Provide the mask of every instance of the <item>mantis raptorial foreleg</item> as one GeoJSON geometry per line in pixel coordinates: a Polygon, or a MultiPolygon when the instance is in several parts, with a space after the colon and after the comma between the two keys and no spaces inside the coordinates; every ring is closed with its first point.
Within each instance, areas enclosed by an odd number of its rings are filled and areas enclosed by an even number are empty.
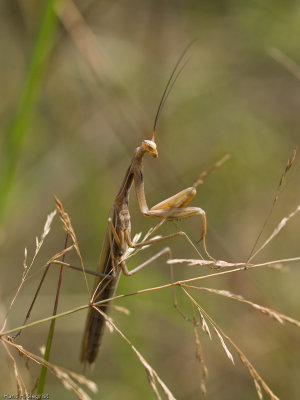
{"type": "Polygon", "coordinates": [[[143,178],[141,167],[140,165],[134,165],[134,175],[135,189],[140,209],[143,215],[149,217],[160,218],[168,220],[173,220],[182,219],[193,216],[200,215],[202,220],[202,233],[199,241],[203,240],[203,246],[205,253],[210,259],[214,260],[214,258],[209,255],[206,245],[206,235],[207,229],[206,214],[204,210],[198,207],[185,207],[194,197],[196,194],[196,183],[191,187],[187,188],[155,205],[150,209],[148,208],[145,196],[143,178]]]}

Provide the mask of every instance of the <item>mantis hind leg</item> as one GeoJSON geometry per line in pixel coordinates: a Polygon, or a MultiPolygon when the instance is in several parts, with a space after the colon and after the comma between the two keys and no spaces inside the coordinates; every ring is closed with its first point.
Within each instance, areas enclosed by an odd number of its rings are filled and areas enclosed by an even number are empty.
{"type": "MultiPolygon", "coordinates": [[[[166,247],[150,258],[144,262],[133,269],[129,271],[128,270],[125,263],[120,264],[123,272],[126,276],[130,276],[136,273],[142,269],[155,261],[162,256],[166,254],[168,255],[168,260],[172,260],[172,252],[170,248],[166,247]]],[[[176,288],[174,274],[173,264],[169,264],[170,275],[172,295],[173,301],[173,305],[176,310],[183,318],[185,320],[189,322],[193,322],[193,319],[192,319],[185,314],[178,304],[176,293],[176,288]]]]}

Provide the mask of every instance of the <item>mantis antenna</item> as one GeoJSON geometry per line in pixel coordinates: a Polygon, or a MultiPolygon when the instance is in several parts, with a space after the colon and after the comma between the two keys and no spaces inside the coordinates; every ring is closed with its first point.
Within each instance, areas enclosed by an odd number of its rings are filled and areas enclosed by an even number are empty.
{"type": "Polygon", "coordinates": [[[185,56],[187,52],[197,39],[192,40],[183,51],[180,56],[172,71],[172,72],[163,92],[156,114],[153,128],[152,141],[155,142],[155,135],[157,126],[160,116],[165,104],[168,97],[173,87],[179,76],[189,60],[189,59],[183,61],[185,56]]]}

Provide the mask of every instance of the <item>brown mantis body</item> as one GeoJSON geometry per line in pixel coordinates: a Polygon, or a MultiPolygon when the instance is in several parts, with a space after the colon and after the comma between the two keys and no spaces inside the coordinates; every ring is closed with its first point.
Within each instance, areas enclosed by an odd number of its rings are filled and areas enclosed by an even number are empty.
{"type": "MultiPolygon", "coordinates": [[[[202,216],[203,228],[201,238],[203,241],[205,250],[207,254],[205,243],[206,225],[205,213],[201,208],[195,207],[184,207],[195,195],[196,191],[195,187],[190,187],[167,199],[153,207],[149,210],[145,199],[142,160],[145,153],[149,154],[153,157],[157,157],[158,155],[154,140],[144,140],[141,145],[136,150],[125,176],[119,192],[116,197],[111,210],[106,233],[100,257],[98,271],[109,276],[102,278],[96,278],[93,298],[91,302],[96,302],[107,299],[113,296],[117,283],[119,275],[121,271],[127,276],[132,275],[147,265],[148,261],[130,271],[127,268],[125,261],[123,257],[128,247],[140,247],[148,245],[177,236],[185,236],[192,245],[201,258],[201,255],[184,232],[178,232],[161,238],[149,240],[135,244],[131,243],[131,225],[128,207],[130,190],[134,182],[135,189],[140,209],[143,214],[148,217],[157,217],[163,220],[168,220],[184,218],[197,214],[202,216]]],[[[93,363],[96,357],[105,325],[105,318],[95,308],[91,308],[88,315],[87,322],[82,345],[81,360],[83,362],[93,363]]],[[[108,312],[108,304],[104,304],[98,307],[101,311],[108,312]]],[[[164,251],[157,254],[156,258],[161,255],[164,251]]]]}

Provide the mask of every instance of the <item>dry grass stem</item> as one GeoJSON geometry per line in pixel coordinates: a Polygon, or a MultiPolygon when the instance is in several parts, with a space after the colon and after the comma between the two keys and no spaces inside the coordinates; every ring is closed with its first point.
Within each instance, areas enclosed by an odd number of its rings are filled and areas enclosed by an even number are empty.
{"type": "Polygon", "coordinates": [[[271,400],[280,400],[272,391],[266,383],[258,373],[251,363],[245,355],[233,341],[216,323],[197,302],[190,294],[186,289],[182,288],[188,297],[193,303],[209,321],[219,338],[224,349],[226,353],[229,358],[233,363],[233,358],[225,343],[224,338],[228,341],[238,354],[242,362],[247,368],[250,374],[253,379],[256,390],[259,398],[262,399],[262,392],[261,387],[268,394],[271,400]]]}
{"type": "Polygon", "coordinates": [[[71,223],[71,221],[68,214],[66,213],[60,200],[54,195],[54,199],[56,204],[57,209],[59,213],[61,221],[62,221],[63,227],[66,233],[70,236],[73,243],[78,256],[83,266],[83,260],[80,252],[78,243],[76,235],[71,223]]]}
{"type": "Polygon", "coordinates": [[[275,47],[270,47],[268,50],[268,54],[280,64],[287,70],[295,77],[299,80],[300,80],[300,67],[294,60],[289,57],[279,49],[275,47]]]}
{"type": "Polygon", "coordinates": [[[137,356],[139,360],[145,369],[148,379],[151,388],[155,396],[159,400],[161,400],[161,397],[158,391],[157,382],[165,395],[167,400],[176,400],[172,393],[166,385],[161,379],[157,373],[150,365],[136,348],[120,329],[115,325],[111,317],[106,314],[97,308],[98,307],[93,306],[94,309],[102,315],[105,319],[122,338],[126,341],[137,356]]]}
{"type": "Polygon", "coordinates": [[[232,355],[227,346],[217,326],[214,322],[202,308],[195,300],[186,289],[182,288],[182,289],[187,296],[190,300],[198,309],[201,313],[203,316],[203,314],[207,316],[205,317],[208,317],[211,324],[220,341],[223,348],[227,356],[232,362],[234,365],[234,360],[232,355]]]}
{"type": "Polygon", "coordinates": [[[20,373],[18,368],[17,363],[10,350],[8,346],[8,345],[10,342],[5,341],[7,340],[1,340],[2,344],[10,359],[12,360],[13,364],[14,375],[15,375],[17,386],[17,392],[19,395],[23,393],[28,393],[27,389],[20,373]]]}
{"type": "Polygon", "coordinates": [[[74,244],[73,244],[57,253],[50,258],[46,263],[44,266],[44,267],[51,264],[55,261],[59,261],[58,259],[60,258],[71,251],[74,247],[74,244]]]}
{"type": "Polygon", "coordinates": [[[283,184],[287,174],[292,166],[295,160],[296,156],[296,149],[294,149],[290,158],[287,163],[285,170],[280,179],[279,183],[275,196],[273,203],[274,204],[276,203],[279,197],[280,192],[283,186],[283,184]]]}
{"type": "Polygon", "coordinates": [[[230,155],[228,154],[227,153],[224,157],[217,162],[208,170],[202,172],[194,183],[193,186],[195,188],[201,184],[205,183],[204,182],[204,179],[210,175],[211,175],[219,168],[228,160],[230,159],[230,155]]]}
{"type": "Polygon", "coordinates": [[[52,211],[47,217],[43,230],[40,240],[36,236],[36,245],[34,254],[29,266],[28,265],[28,252],[26,247],[24,251],[23,271],[21,281],[12,300],[10,304],[2,327],[0,333],[4,330],[7,322],[7,318],[9,313],[12,308],[15,301],[23,285],[26,280],[31,269],[45,239],[50,231],[53,220],[56,214],[56,210],[52,211]]]}
{"type": "Polygon", "coordinates": [[[80,260],[86,285],[88,291],[89,293],[89,288],[85,271],[84,263],[81,254],[79,247],[77,238],[70,219],[68,214],[66,213],[60,200],[54,195],[54,199],[56,203],[56,206],[60,216],[63,226],[64,229],[67,234],[71,239],[74,245],[75,250],[80,260]]]}
{"type": "MultiPolygon", "coordinates": [[[[219,260],[215,262],[214,261],[194,259],[170,259],[166,261],[169,264],[177,264],[186,263],[190,266],[194,266],[215,265],[226,267],[236,267],[236,268],[224,271],[215,272],[212,274],[204,275],[189,279],[176,282],[173,283],[173,285],[179,285],[183,283],[186,283],[217,276],[228,274],[235,272],[245,271],[246,270],[255,268],[262,267],[278,268],[279,265],[281,269],[283,268],[281,264],[295,262],[300,261],[300,257],[294,257],[290,258],[269,261],[262,263],[255,264],[243,263],[229,263],[225,261],[221,261],[219,260]]],[[[151,288],[154,290],[156,288],[151,288]]]]}
{"type": "Polygon", "coordinates": [[[237,295],[226,290],[219,290],[210,288],[193,286],[189,285],[182,284],[182,286],[192,289],[207,291],[207,292],[219,295],[247,304],[253,308],[270,317],[278,322],[282,324],[285,322],[287,322],[300,328],[300,322],[294,319],[276,311],[270,308],[262,306],[246,299],[241,295],[237,295]]]}
{"type": "Polygon", "coordinates": [[[212,260],[192,259],[171,259],[166,261],[168,262],[166,263],[171,264],[186,263],[190,266],[211,266],[216,268],[238,267],[246,267],[250,266],[248,264],[244,262],[238,263],[233,263],[227,262],[223,260],[218,260],[214,261],[212,260]]]}
{"type": "Polygon", "coordinates": [[[202,395],[205,397],[207,392],[206,385],[206,380],[208,376],[208,371],[207,367],[205,363],[201,344],[198,332],[198,325],[195,314],[195,307],[193,303],[191,302],[193,310],[193,329],[196,348],[196,358],[198,361],[200,365],[201,370],[200,387],[202,395]]]}
{"type": "Polygon", "coordinates": [[[206,396],[207,391],[206,386],[206,381],[208,374],[208,370],[205,363],[203,355],[202,347],[200,341],[196,324],[194,324],[194,335],[196,347],[196,357],[200,364],[201,370],[201,379],[200,384],[201,392],[203,396],[206,396]]]}
{"type": "Polygon", "coordinates": [[[100,77],[100,72],[103,68],[103,60],[107,61],[106,57],[99,47],[99,43],[75,4],[72,0],[65,0],[63,6],[58,8],[57,12],[62,23],[80,52],[84,59],[87,63],[96,77],[100,77]]]}
{"type": "Polygon", "coordinates": [[[112,304],[112,306],[111,307],[117,311],[126,315],[130,315],[130,311],[129,309],[125,307],[112,304]]]}
{"type": "Polygon", "coordinates": [[[40,274],[41,271],[48,267],[52,264],[55,264],[64,265],[64,263],[56,259],[68,253],[74,249],[74,245],[69,246],[69,247],[62,250],[49,258],[47,262],[36,270],[37,271],[30,273],[32,274],[26,276],[23,283],[24,283],[29,280],[40,274]]]}
{"type": "Polygon", "coordinates": [[[294,149],[287,163],[284,171],[280,179],[275,195],[271,208],[267,216],[257,237],[252,248],[250,255],[247,260],[249,263],[251,259],[252,259],[265,247],[267,243],[266,243],[262,246],[254,253],[254,251],[268,222],[273,211],[276,203],[279,197],[279,195],[283,186],[284,181],[287,174],[291,168],[295,160],[296,156],[296,149],[294,149]]]}
{"type": "Polygon", "coordinates": [[[252,260],[255,256],[263,250],[271,241],[274,237],[278,235],[280,231],[284,228],[288,221],[296,215],[300,210],[300,205],[298,205],[297,208],[286,217],[283,218],[266,241],[265,242],[249,259],[248,261],[252,260]]]}
{"type": "MultiPolygon", "coordinates": [[[[60,367],[45,360],[41,357],[32,353],[27,350],[22,346],[15,343],[1,336],[1,342],[6,349],[9,345],[10,346],[14,347],[25,359],[33,361],[37,364],[46,366],[49,371],[59,379],[66,389],[73,391],[77,396],[81,400],[91,400],[87,393],[80,387],[78,385],[76,382],[86,387],[94,393],[97,393],[98,389],[96,384],[92,381],[88,380],[85,376],[75,373],[64,368],[60,367]]],[[[28,393],[24,385],[21,386],[22,393],[28,393]]],[[[18,372],[17,365],[15,359],[11,356],[14,361],[15,368],[18,372]]],[[[22,382],[22,379],[19,373],[19,378],[18,383],[22,382]]]]}

